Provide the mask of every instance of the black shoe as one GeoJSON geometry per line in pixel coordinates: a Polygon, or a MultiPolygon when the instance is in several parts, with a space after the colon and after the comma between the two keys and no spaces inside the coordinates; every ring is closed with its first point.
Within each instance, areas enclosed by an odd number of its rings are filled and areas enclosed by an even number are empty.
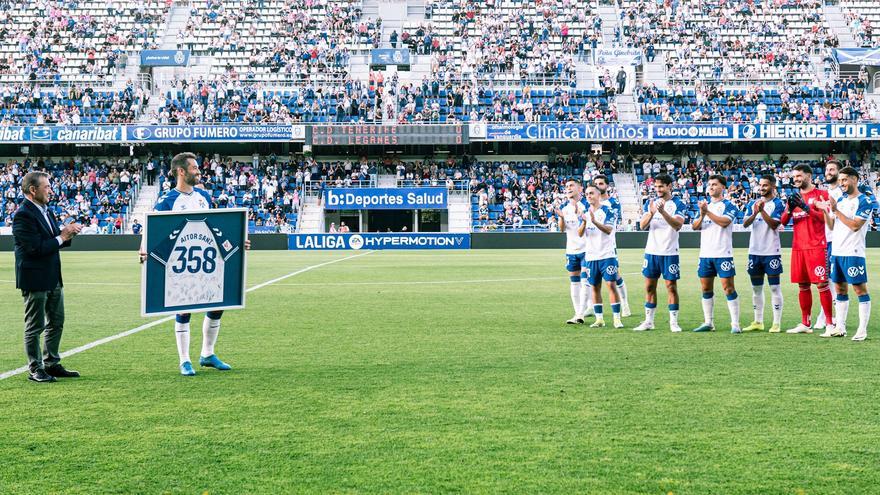
{"type": "Polygon", "coordinates": [[[49,374],[43,369],[39,369],[33,372],[28,375],[28,379],[32,381],[39,382],[53,382],[57,381],[55,377],[49,374]]]}
{"type": "Polygon", "coordinates": [[[79,372],[65,369],[62,365],[56,364],[49,367],[45,368],[46,373],[52,377],[63,378],[71,378],[80,377],[79,372]]]}

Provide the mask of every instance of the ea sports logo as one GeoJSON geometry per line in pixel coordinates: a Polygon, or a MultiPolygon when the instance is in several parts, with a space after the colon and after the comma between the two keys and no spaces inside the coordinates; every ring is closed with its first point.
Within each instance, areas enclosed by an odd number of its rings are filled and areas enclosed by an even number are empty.
{"type": "Polygon", "coordinates": [[[350,249],[357,250],[361,249],[364,244],[364,240],[362,236],[357,234],[353,234],[349,239],[349,245],[350,249]]]}
{"type": "Polygon", "coordinates": [[[729,271],[733,269],[734,265],[733,262],[727,261],[723,261],[720,265],[721,270],[725,271],[729,271]]]}
{"type": "Polygon", "coordinates": [[[616,273],[617,269],[617,267],[613,266],[607,266],[605,270],[607,274],[612,275],[616,273]]]}
{"type": "Polygon", "coordinates": [[[679,265],[677,264],[671,264],[670,266],[669,264],[668,271],[672,274],[677,274],[679,271],[679,265]]]}
{"type": "Polygon", "coordinates": [[[773,269],[778,269],[781,265],[781,261],[778,259],[773,258],[769,263],[769,267],[773,269]]]}
{"type": "Polygon", "coordinates": [[[826,271],[825,267],[821,266],[817,266],[814,270],[814,274],[819,277],[823,277],[826,275],[826,271]]]}

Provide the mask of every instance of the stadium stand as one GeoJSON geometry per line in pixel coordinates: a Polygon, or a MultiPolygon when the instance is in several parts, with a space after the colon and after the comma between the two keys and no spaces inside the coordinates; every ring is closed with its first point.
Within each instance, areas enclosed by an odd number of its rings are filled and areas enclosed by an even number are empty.
{"type": "Polygon", "coordinates": [[[677,84],[673,89],[660,89],[655,86],[643,86],[636,91],[642,120],[648,122],[829,122],[876,120],[878,116],[877,104],[865,100],[866,80],[850,79],[846,81],[837,81],[822,88],[792,85],[782,87],[754,86],[744,90],[729,90],[720,85],[698,83],[692,88],[677,84]]]}
{"type": "Polygon", "coordinates": [[[368,23],[360,23],[361,13],[359,0],[211,0],[193,3],[190,17],[179,41],[191,48],[196,55],[210,55],[217,59],[211,70],[211,76],[236,80],[259,81],[271,83],[286,82],[336,82],[347,78],[350,53],[361,46],[372,44],[361,42],[373,38],[368,23]]]}
{"type": "Polygon", "coordinates": [[[86,227],[83,233],[123,233],[132,200],[136,195],[141,183],[140,167],[133,161],[117,158],[104,159],[30,158],[19,160],[10,160],[0,168],[0,211],[1,215],[0,228],[11,225],[13,215],[23,197],[20,185],[23,175],[33,169],[44,170],[52,176],[53,193],[49,205],[61,223],[70,218],[86,227]]]}
{"type": "Polygon", "coordinates": [[[620,0],[622,32],[617,35],[626,46],[639,47],[666,54],[667,74],[672,82],[714,81],[767,82],[809,82],[814,72],[810,59],[811,54],[820,52],[823,47],[836,47],[838,42],[822,14],[822,0],[784,0],[745,2],[729,0],[698,1],[694,0],[660,3],[641,0],[620,0]]]}
{"type": "Polygon", "coordinates": [[[584,56],[588,46],[594,47],[601,41],[601,20],[594,10],[595,3],[566,0],[490,0],[483,2],[460,0],[435,0],[429,4],[430,21],[405,24],[401,39],[403,44],[409,46],[418,53],[431,54],[437,71],[452,73],[458,80],[491,81],[495,83],[535,83],[575,85],[576,79],[575,61],[584,56]]]}
{"type": "Polygon", "coordinates": [[[844,16],[853,35],[860,46],[874,48],[880,46],[880,40],[873,31],[875,26],[880,25],[880,6],[875,2],[863,0],[840,0],[839,5],[844,12],[844,16]]]}
{"type": "Polygon", "coordinates": [[[49,124],[70,125],[108,123],[124,123],[134,121],[149,101],[149,93],[131,84],[121,91],[111,91],[93,88],[89,84],[47,88],[20,83],[0,85],[0,125],[19,124],[49,124]]]}
{"type": "Polygon", "coordinates": [[[0,1],[0,61],[0,83],[38,82],[56,82],[93,83],[99,82],[114,74],[125,61],[129,52],[136,52],[143,48],[157,48],[158,29],[164,24],[170,3],[163,0],[139,0],[132,2],[77,0],[57,1],[41,0],[34,2],[19,0],[0,1]]]}

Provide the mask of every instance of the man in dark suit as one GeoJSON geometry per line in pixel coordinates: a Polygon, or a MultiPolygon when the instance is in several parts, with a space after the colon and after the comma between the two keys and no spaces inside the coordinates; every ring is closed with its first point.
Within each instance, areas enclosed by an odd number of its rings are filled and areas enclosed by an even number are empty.
{"type": "Polygon", "coordinates": [[[25,346],[30,374],[28,379],[38,382],[55,382],[57,377],[78,377],[79,373],[66,369],[61,365],[59,349],[64,320],[64,307],[61,270],[60,249],[71,246],[71,239],[81,231],[82,226],[73,222],[60,229],[52,212],[46,207],[52,193],[48,174],[41,172],[29,172],[22,180],[22,188],[25,198],[13,218],[13,230],[15,254],[16,287],[21,289],[25,305],[25,346]],[[40,336],[45,332],[44,349],[41,353],[40,336]]]}

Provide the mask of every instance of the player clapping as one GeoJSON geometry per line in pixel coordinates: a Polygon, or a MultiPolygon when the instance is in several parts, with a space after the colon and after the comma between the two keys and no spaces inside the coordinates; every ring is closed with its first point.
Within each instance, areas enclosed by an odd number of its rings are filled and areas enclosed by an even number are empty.
{"type": "Polygon", "coordinates": [[[601,204],[601,193],[595,185],[587,186],[586,193],[589,209],[582,215],[583,221],[578,232],[585,237],[584,251],[584,258],[586,263],[588,282],[592,287],[595,317],[595,321],[590,327],[604,327],[603,306],[601,291],[601,283],[604,278],[608,288],[613,317],[613,327],[618,328],[624,328],[621,319],[621,308],[617,286],[619,264],[616,256],[615,229],[614,222],[615,214],[609,207],[601,204]]]}
{"type": "Polygon", "coordinates": [[[781,247],[778,229],[781,224],[781,219],[785,206],[781,199],[777,196],[775,175],[766,175],[760,178],[758,186],[759,198],[747,205],[746,210],[749,216],[744,218],[743,226],[751,228],[749,247],[748,273],[751,279],[753,295],[754,321],[742,330],[747,331],[764,330],[763,316],[764,310],[764,295],[763,291],[764,277],[766,275],[771,294],[773,322],[769,333],[780,333],[783,305],[783,299],[780,281],[782,270],[781,247]]]}

